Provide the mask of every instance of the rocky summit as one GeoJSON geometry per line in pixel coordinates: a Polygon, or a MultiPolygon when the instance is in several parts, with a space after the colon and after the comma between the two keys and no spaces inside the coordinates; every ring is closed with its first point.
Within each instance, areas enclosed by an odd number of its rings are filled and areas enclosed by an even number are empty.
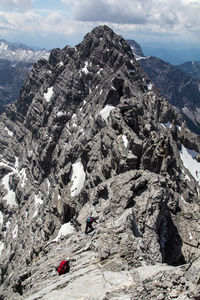
{"type": "Polygon", "coordinates": [[[200,147],[199,138],[187,128],[183,119],[161,95],[158,90],[141,69],[133,54],[132,49],[122,37],[117,35],[108,26],[99,26],[88,33],[82,42],[74,48],[67,46],[63,49],[53,49],[48,60],[42,59],[35,64],[20,94],[18,101],[10,105],[0,118],[0,185],[1,261],[0,265],[1,273],[0,299],[25,299],[30,300],[43,299],[91,299],[95,300],[162,299],[200,299],[200,279],[199,275],[200,255],[199,225],[200,221],[200,147]],[[55,269],[61,260],[70,257],[70,271],[60,277],[55,269]],[[85,234],[86,218],[91,215],[97,218],[93,231],[85,234]]]}

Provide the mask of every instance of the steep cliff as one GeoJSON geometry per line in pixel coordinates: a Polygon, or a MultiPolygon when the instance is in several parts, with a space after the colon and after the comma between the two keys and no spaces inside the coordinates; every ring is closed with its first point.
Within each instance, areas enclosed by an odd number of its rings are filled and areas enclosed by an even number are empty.
{"type": "Polygon", "coordinates": [[[189,74],[184,72],[180,67],[172,65],[156,57],[148,57],[138,60],[141,66],[152,82],[158,87],[162,94],[183,116],[186,121],[189,128],[194,132],[200,136],[200,85],[198,81],[189,74]]]}
{"type": "Polygon", "coordinates": [[[182,118],[160,94],[143,72],[135,58],[129,45],[106,26],[101,26],[92,30],[76,48],[53,49],[48,61],[43,59],[35,64],[21,92],[19,100],[10,106],[0,119],[0,130],[1,228],[1,299],[148,299],[166,299],[198,296],[199,270],[199,218],[200,146],[197,136],[188,130],[182,118]],[[59,261],[70,256],[70,272],[58,278],[55,268],[59,261]],[[98,218],[94,232],[84,235],[85,219],[91,214],[98,218]],[[71,225],[74,218],[81,226],[71,225]]]}

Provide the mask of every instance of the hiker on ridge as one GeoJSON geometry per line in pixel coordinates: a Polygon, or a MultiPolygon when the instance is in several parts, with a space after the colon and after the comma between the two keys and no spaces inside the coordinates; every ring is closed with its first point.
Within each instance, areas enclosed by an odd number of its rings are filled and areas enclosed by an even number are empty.
{"type": "Polygon", "coordinates": [[[86,223],[85,234],[89,234],[88,233],[93,231],[94,229],[92,225],[93,222],[97,223],[95,218],[93,217],[89,217],[86,219],[86,223]],[[88,231],[88,228],[90,228],[90,231],[88,231]]]}
{"type": "Polygon", "coordinates": [[[69,262],[70,258],[68,257],[67,256],[66,260],[61,261],[61,263],[55,268],[58,273],[59,276],[67,273],[70,271],[70,267],[69,262]]]}

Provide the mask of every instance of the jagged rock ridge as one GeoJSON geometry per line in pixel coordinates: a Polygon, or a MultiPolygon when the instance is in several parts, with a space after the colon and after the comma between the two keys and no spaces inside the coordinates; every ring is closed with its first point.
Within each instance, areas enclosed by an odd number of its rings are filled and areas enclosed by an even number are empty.
{"type": "Polygon", "coordinates": [[[147,58],[149,59],[140,60],[140,63],[144,71],[148,74],[149,78],[153,81],[163,94],[173,106],[177,108],[184,117],[190,129],[199,135],[200,133],[200,119],[199,115],[200,107],[200,86],[198,82],[194,79],[188,75],[184,73],[176,67],[164,62],[159,59],[154,57],[147,58]]]}
{"type": "Polygon", "coordinates": [[[0,119],[0,139],[1,159],[0,163],[1,185],[1,299],[67,299],[91,299],[95,297],[99,299],[159,299],[170,299],[174,295],[197,295],[199,242],[198,234],[199,222],[199,156],[200,148],[197,136],[188,130],[182,118],[160,94],[143,72],[135,58],[129,45],[106,26],[99,26],[86,36],[82,42],[74,48],[54,49],[51,53],[48,61],[43,59],[37,62],[31,72],[16,103],[10,105],[0,119]],[[54,267],[66,256],[71,256],[71,266],[70,273],[58,279],[54,267]],[[86,236],[84,232],[85,219],[90,212],[99,219],[93,234],[86,236]],[[69,222],[75,217],[82,227],[76,229],[69,222]],[[166,289],[165,278],[171,278],[166,289]]]}
{"type": "Polygon", "coordinates": [[[145,57],[141,47],[136,41],[132,40],[126,40],[129,44],[130,45],[135,57],[137,60],[141,58],[141,57],[143,58],[145,57]]]}
{"type": "Polygon", "coordinates": [[[199,116],[200,106],[200,87],[199,83],[197,79],[195,81],[194,74],[192,77],[192,72],[198,76],[198,63],[187,63],[180,66],[174,66],[156,57],[151,56],[149,57],[145,57],[142,51],[140,46],[132,40],[128,40],[130,45],[136,45],[135,47],[131,47],[136,58],[139,62],[142,68],[152,82],[156,85],[163,95],[183,116],[186,121],[188,127],[195,133],[199,135],[200,133],[200,120],[199,116]],[[186,69],[188,69],[188,73],[186,75],[186,69]],[[189,65],[191,70],[189,72],[189,65]]]}

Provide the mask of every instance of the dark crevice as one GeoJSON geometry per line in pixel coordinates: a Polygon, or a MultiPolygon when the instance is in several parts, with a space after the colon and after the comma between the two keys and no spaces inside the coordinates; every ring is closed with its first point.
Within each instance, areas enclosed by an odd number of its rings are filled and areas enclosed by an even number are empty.
{"type": "Polygon", "coordinates": [[[134,236],[137,237],[142,237],[142,234],[141,234],[139,229],[138,226],[134,213],[132,215],[128,217],[128,223],[130,228],[133,233],[134,236]]]}
{"type": "Polygon", "coordinates": [[[76,212],[75,208],[74,208],[69,205],[65,203],[64,202],[63,209],[63,223],[67,223],[68,222],[74,217],[76,212]]]}
{"type": "Polygon", "coordinates": [[[23,293],[22,282],[19,280],[13,287],[13,291],[20,294],[22,297],[23,293]]]}
{"type": "Polygon", "coordinates": [[[97,198],[102,198],[106,200],[109,199],[109,195],[108,191],[107,186],[104,186],[104,187],[98,190],[97,193],[97,198]]]}
{"type": "Polygon", "coordinates": [[[178,266],[186,263],[185,259],[182,253],[182,245],[183,243],[180,235],[179,234],[178,230],[174,223],[172,219],[169,211],[168,211],[161,221],[158,230],[159,241],[161,254],[162,254],[162,262],[173,266],[178,266]]]}
{"type": "Polygon", "coordinates": [[[132,197],[130,198],[129,198],[125,207],[125,209],[132,208],[135,204],[136,203],[133,199],[133,197],[132,197]]]}

